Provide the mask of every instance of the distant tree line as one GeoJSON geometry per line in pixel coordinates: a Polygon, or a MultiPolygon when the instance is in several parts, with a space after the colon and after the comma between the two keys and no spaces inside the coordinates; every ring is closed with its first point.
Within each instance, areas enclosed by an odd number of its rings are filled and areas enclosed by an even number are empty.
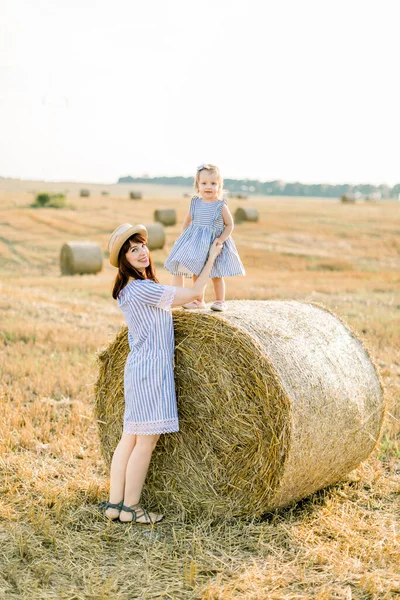
{"type": "MultiPolygon", "coordinates": [[[[240,180],[232,179],[224,179],[224,188],[233,193],[242,193],[259,195],[288,196],[340,197],[344,194],[351,193],[355,194],[358,193],[367,196],[378,192],[382,198],[398,198],[400,193],[400,183],[392,187],[383,184],[378,186],[367,184],[352,185],[348,184],[305,184],[298,182],[287,183],[280,180],[265,182],[247,179],[240,180]]],[[[134,177],[129,176],[119,178],[118,183],[149,183],[180,186],[193,186],[193,178],[180,176],[172,177],[134,177]]]]}

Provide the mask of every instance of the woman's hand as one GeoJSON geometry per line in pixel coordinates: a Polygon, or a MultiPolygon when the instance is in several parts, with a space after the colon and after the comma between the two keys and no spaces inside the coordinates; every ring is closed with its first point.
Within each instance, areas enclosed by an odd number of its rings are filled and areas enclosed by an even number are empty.
{"type": "Polygon", "coordinates": [[[209,254],[209,258],[210,258],[214,260],[221,252],[223,247],[222,243],[218,241],[218,237],[213,243],[210,248],[209,254]]]}
{"type": "Polygon", "coordinates": [[[181,306],[199,298],[204,292],[209,279],[209,276],[212,270],[214,261],[221,251],[224,245],[215,240],[214,241],[210,248],[208,258],[204,266],[202,271],[191,288],[176,287],[176,292],[172,307],[181,306]]]}
{"type": "Polygon", "coordinates": [[[225,241],[226,241],[225,239],[221,239],[220,237],[217,238],[213,241],[217,243],[218,244],[222,244],[222,246],[225,241]]]}

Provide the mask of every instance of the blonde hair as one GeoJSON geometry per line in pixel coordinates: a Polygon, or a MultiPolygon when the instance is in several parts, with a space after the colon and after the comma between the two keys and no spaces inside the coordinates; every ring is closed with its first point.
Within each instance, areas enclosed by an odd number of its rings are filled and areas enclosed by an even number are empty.
{"type": "Polygon", "coordinates": [[[194,183],[195,192],[199,193],[199,181],[200,173],[204,170],[211,172],[215,172],[217,176],[218,184],[218,195],[221,195],[223,190],[223,179],[220,172],[219,168],[217,166],[207,163],[209,164],[203,164],[198,167],[197,170],[194,183]]]}

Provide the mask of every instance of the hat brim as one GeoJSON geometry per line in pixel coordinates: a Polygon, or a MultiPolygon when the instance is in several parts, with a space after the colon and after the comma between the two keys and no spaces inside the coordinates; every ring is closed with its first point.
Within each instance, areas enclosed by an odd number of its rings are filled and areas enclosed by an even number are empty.
{"type": "Polygon", "coordinates": [[[138,233],[144,236],[147,241],[148,233],[146,227],[141,224],[133,226],[123,232],[114,242],[110,251],[110,255],[109,259],[112,266],[119,268],[118,259],[120,251],[124,243],[133,235],[138,233]]]}

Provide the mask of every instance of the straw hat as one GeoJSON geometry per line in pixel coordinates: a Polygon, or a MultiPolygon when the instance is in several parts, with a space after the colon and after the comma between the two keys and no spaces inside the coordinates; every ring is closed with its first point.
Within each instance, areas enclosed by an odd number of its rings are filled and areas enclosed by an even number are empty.
{"type": "Polygon", "coordinates": [[[128,223],[125,223],[114,230],[110,237],[108,245],[109,254],[109,258],[111,265],[118,268],[118,259],[119,253],[125,241],[133,235],[139,233],[143,235],[147,240],[148,235],[146,227],[142,224],[132,225],[128,223]]]}

